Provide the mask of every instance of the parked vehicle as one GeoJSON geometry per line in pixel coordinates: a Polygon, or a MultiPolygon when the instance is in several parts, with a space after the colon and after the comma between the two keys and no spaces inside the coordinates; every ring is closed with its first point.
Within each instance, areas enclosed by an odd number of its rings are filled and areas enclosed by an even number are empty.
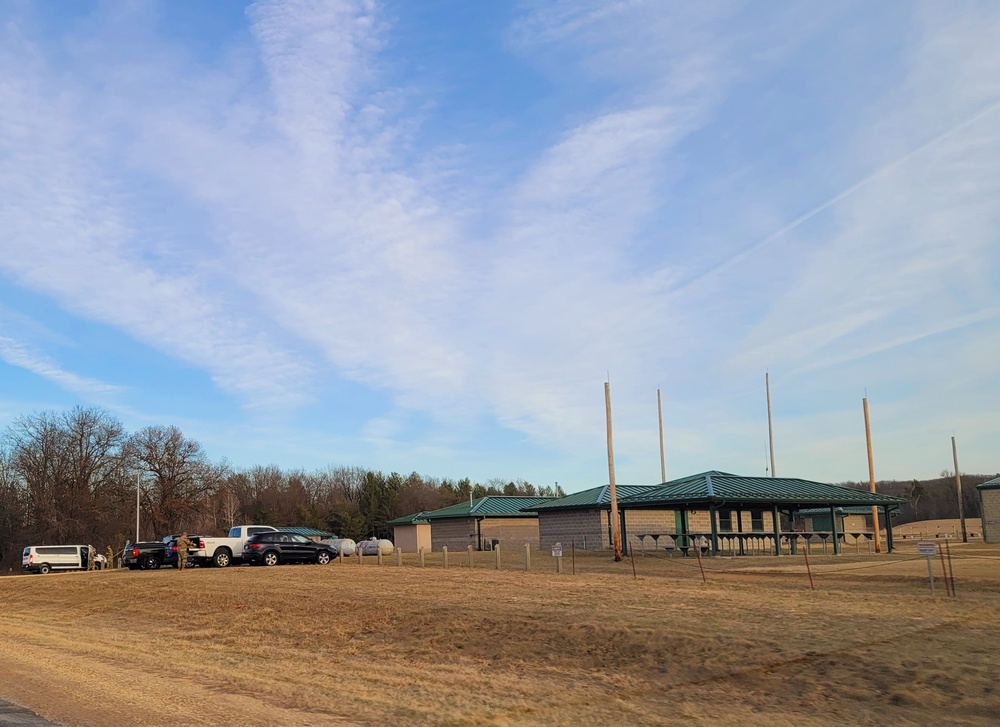
{"type": "Polygon", "coordinates": [[[146,570],[156,570],[163,565],[165,558],[166,543],[162,541],[151,541],[149,542],[140,542],[126,546],[122,553],[122,565],[131,570],[141,569],[146,570]]]}
{"type": "MultiPolygon", "coordinates": [[[[22,570],[35,573],[47,574],[51,571],[86,570],[88,566],[88,560],[92,555],[91,545],[53,545],[51,546],[28,546],[24,548],[22,555],[22,570]]],[[[100,569],[106,565],[106,558],[93,553],[95,568],[100,569]]]]}
{"type": "Polygon", "coordinates": [[[337,556],[337,551],[327,544],[315,542],[299,534],[275,531],[254,535],[247,540],[242,556],[244,561],[254,565],[260,564],[271,566],[281,563],[300,562],[310,562],[326,565],[337,556]]]}
{"type": "Polygon", "coordinates": [[[217,567],[226,567],[241,560],[245,551],[244,547],[249,538],[257,534],[271,532],[278,532],[276,528],[264,525],[244,525],[231,528],[228,537],[200,537],[198,547],[190,553],[191,560],[200,565],[213,565],[217,567]]]}

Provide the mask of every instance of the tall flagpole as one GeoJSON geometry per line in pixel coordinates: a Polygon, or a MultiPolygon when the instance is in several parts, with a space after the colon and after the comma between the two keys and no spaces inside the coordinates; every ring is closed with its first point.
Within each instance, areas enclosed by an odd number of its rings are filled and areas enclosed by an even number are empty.
{"type": "Polygon", "coordinates": [[[661,482],[666,482],[665,471],[664,444],[661,394],[660,389],[657,389],[658,412],[659,428],[660,463],[661,467],[661,482]]]}
{"type": "Polygon", "coordinates": [[[605,384],[605,391],[607,422],[607,441],[609,472],[610,515],[612,532],[612,543],[614,551],[614,558],[616,562],[622,560],[622,551],[615,478],[612,433],[612,424],[610,390],[610,383],[608,380],[605,384]]]}
{"type": "MultiPolygon", "coordinates": [[[[863,397],[863,403],[868,459],[870,493],[876,493],[876,484],[873,463],[873,456],[867,396],[863,397]]],[[[880,529],[878,513],[878,507],[873,504],[872,508],[874,541],[876,554],[881,552],[881,544],[880,529]]],[[[886,515],[888,528],[888,520],[889,514],[887,511],[886,515]]]]}
{"type": "Polygon", "coordinates": [[[955,476],[959,510],[960,523],[961,527],[962,539],[964,543],[968,543],[968,536],[964,511],[963,495],[957,455],[956,439],[952,435],[951,442],[952,440],[953,457],[955,469],[955,476]]]}
{"type": "Polygon", "coordinates": [[[773,436],[772,417],[771,402],[769,384],[769,373],[766,372],[765,376],[766,392],[768,419],[769,448],[771,472],[771,477],[775,477],[775,463],[773,443],[773,436]]]}

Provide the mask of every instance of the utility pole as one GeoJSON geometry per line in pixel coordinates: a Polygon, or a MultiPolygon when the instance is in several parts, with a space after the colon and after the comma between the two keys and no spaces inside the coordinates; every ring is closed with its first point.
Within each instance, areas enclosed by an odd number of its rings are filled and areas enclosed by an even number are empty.
{"type": "Polygon", "coordinates": [[[661,483],[666,482],[665,471],[664,445],[663,424],[661,396],[660,389],[657,389],[658,412],[659,428],[660,463],[661,467],[661,483]]]}
{"type": "Polygon", "coordinates": [[[141,473],[137,471],[136,505],[136,538],[135,542],[138,543],[140,540],[139,534],[140,530],[140,485],[141,473]]]}
{"type": "MultiPolygon", "coordinates": [[[[870,485],[870,493],[876,493],[876,484],[873,463],[873,452],[872,448],[868,404],[867,397],[863,397],[863,404],[867,448],[870,485]]],[[[881,553],[881,544],[878,506],[872,505],[873,529],[875,548],[876,553],[881,553]]]]}
{"type": "Polygon", "coordinates": [[[769,373],[766,372],[765,377],[767,403],[768,421],[769,447],[771,472],[771,477],[776,477],[773,443],[773,436],[772,417],[771,402],[769,386],[769,373]]]}
{"type": "Polygon", "coordinates": [[[610,514],[612,533],[612,544],[614,552],[614,560],[619,563],[622,559],[622,552],[617,499],[616,492],[613,449],[612,436],[612,423],[610,389],[610,381],[605,381],[605,392],[607,423],[607,442],[609,473],[610,514]]]}
{"type": "Polygon", "coordinates": [[[953,435],[951,439],[952,444],[955,473],[956,486],[958,499],[959,514],[963,543],[968,543],[968,537],[964,510],[963,495],[957,455],[956,439],[953,435]]]}

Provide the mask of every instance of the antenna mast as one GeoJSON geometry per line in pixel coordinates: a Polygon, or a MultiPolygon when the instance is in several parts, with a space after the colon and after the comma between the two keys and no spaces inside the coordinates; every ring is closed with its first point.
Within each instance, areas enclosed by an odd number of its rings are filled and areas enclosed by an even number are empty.
{"type": "Polygon", "coordinates": [[[609,473],[610,514],[612,534],[612,543],[614,551],[614,559],[617,563],[622,560],[621,538],[618,517],[618,506],[616,492],[613,449],[612,436],[612,423],[610,389],[610,381],[605,381],[605,392],[607,423],[607,442],[609,473]]]}

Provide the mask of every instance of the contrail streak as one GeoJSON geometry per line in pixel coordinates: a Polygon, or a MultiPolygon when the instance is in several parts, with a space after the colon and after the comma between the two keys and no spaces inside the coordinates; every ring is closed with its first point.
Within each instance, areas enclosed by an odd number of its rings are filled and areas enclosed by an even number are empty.
{"type": "Polygon", "coordinates": [[[997,101],[958,124],[907,153],[901,157],[887,164],[828,200],[813,208],[764,238],[746,248],[724,261],[705,271],[671,291],[674,294],[680,293],[702,280],[726,269],[741,261],[830,207],[863,188],[882,175],[899,167],[918,155],[942,142],[977,122],[1000,108],[1000,101],[997,101]]]}

